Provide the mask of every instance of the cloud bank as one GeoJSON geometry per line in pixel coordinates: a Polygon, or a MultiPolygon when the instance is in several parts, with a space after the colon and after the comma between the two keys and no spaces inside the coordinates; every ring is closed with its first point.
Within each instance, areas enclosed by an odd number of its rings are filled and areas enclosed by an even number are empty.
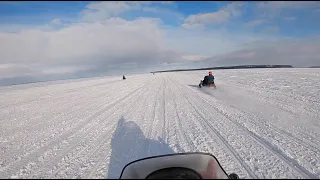
{"type": "Polygon", "coordinates": [[[283,27],[275,23],[276,16],[266,16],[266,13],[272,12],[279,15],[277,21],[281,18],[283,22],[294,23],[299,20],[299,16],[292,14],[299,10],[309,10],[314,14],[307,17],[316,17],[319,5],[317,2],[267,2],[250,4],[252,18],[248,20],[248,3],[242,2],[229,3],[213,12],[201,12],[187,13],[175,2],[91,2],[78,12],[76,17],[70,18],[56,17],[45,23],[34,25],[18,23],[0,23],[0,79],[24,78],[28,77],[34,81],[57,78],[86,77],[104,75],[117,75],[131,73],[142,73],[163,68],[178,67],[192,67],[194,62],[200,62],[204,65],[213,66],[251,64],[290,64],[301,67],[315,65],[320,65],[320,44],[319,33],[309,33],[301,35],[287,35],[281,32],[283,27]]]}

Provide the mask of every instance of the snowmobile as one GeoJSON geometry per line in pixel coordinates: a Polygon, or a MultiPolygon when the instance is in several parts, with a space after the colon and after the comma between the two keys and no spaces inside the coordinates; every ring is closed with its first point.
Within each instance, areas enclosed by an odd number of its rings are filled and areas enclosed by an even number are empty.
{"type": "Polygon", "coordinates": [[[209,153],[194,152],[190,153],[183,153],[171,154],[156,156],[149,157],[133,161],[127,164],[122,170],[120,177],[120,179],[239,179],[238,175],[234,173],[228,175],[225,171],[221,166],[216,157],[209,153]]]}
{"type": "Polygon", "coordinates": [[[127,79],[126,78],[123,74],[123,80],[127,79]]]}
{"type": "Polygon", "coordinates": [[[204,80],[201,80],[199,85],[200,89],[203,85],[204,86],[216,88],[214,81],[214,77],[211,71],[209,71],[208,75],[204,77],[204,80]]]}
{"type": "Polygon", "coordinates": [[[216,88],[216,86],[214,82],[209,83],[207,84],[203,84],[203,80],[201,80],[199,84],[199,87],[202,88],[204,86],[212,88],[216,88]]]}

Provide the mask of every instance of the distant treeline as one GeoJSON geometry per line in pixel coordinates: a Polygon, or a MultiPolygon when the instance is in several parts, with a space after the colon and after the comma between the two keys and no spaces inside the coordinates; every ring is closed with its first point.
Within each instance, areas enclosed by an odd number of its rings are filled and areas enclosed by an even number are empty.
{"type": "Polygon", "coordinates": [[[308,68],[320,68],[320,66],[311,66],[308,68]]]}
{"type": "Polygon", "coordinates": [[[222,69],[241,69],[258,68],[293,68],[293,66],[289,65],[241,65],[237,66],[230,66],[214,67],[205,68],[189,69],[179,69],[173,70],[157,71],[151,72],[151,73],[168,72],[185,71],[194,71],[205,70],[222,69]]]}

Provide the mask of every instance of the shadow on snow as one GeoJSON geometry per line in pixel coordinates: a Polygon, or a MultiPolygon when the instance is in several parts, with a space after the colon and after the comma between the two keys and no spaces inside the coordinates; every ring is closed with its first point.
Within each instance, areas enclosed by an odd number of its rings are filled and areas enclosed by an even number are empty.
{"type": "Polygon", "coordinates": [[[146,138],[144,134],[138,125],[133,121],[127,121],[122,117],[118,122],[116,130],[113,135],[111,142],[111,146],[112,150],[110,159],[108,172],[107,177],[110,178],[119,178],[122,170],[125,165],[132,161],[146,157],[151,156],[167,154],[171,154],[174,153],[173,149],[160,138],[158,136],[158,140],[150,139],[146,138]]]}

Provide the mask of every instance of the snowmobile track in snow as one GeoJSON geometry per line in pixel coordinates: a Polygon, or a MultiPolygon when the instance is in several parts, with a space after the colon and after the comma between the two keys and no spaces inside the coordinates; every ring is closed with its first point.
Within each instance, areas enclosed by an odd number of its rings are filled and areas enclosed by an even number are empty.
{"type": "Polygon", "coordinates": [[[162,73],[127,76],[127,80],[123,81],[121,77],[101,78],[21,85],[0,88],[0,178],[118,178],[122,167],[129,161],[147,156],[178,152],[202,151],[214,154],[228,174],[234,172],[242,178],[320,178],[320,126],[319,119],[320,115],[319,82],[320,71],[316,69],[258,69],[254,70],[215,70],[217,89],[210,91],[193,87],[189,84],[198,82],[207,72],[203,71],[162,73]],[[305,77],[303,82],[298,80],[305,77]]]}
{"type": "MultiPolygon", "coordinates": [[[[237,119],[234,117],[230,117],[231,115],[224,112],[217,108],[213,106],[209,103],[208,105],[212,107],[217,112],[226,117],[234,124],[238,127],[238,130],[243,130],[241,131],[245,132],[257,142],[263,146],[271,152],[280,158],[285,162],[292,168],[294,169],[301,174],[303,174],[305,179],[306,178],[310,178],[312,179],[317,178],[317,177],[301,166],[294,160],[289,157],[280,150],[273,145],[266,141],[261,138],[254,133],[250,131],[246,128],[241,125],[237,122],[232,119],[237,119]]],[[[207,125],[214,131],[217,136],[219,136],[222,141],[234,155],[237,159],[240,163],[241,162],[241,158],[236,154],[235,150],[232,149],[226,140],[224,140],[222,136],[208,123],[206,122],[207,125]]],[[[242,164],[248,172],[250,172],[249,168],[245,166],[247,165],[242,164]]],[[[258,178],[253,173],[249,173],[253,178],[258,178]]],[[[200,97],[203,101],[207,101],[201,97],[200,97]]]]}
{"type": "MultiPolygon", "coordinates": [[[[44,153],[54,148],[55,143],[56,144],[60,144],[58,143],[61,142],[65,139],[72,137],[71,135],[76,135],[76,133],[82,133],[82,136],[81,136],[77,138],[72,142],[75,142],[70,144],[74,144],[62,153],[66,154],[72,150],[79,145],[82,141],[78,140],[83,140],[87,134],[87,130],[89,132],[95,128],[95,124],[93,124],[88,130],[88,124],[89,124],[95,119],[103,113],[113,110],[111,108],[118,104],[118,108],[116,108],[116,111],[112,113],[114,113],[121,110],[121,104],[119,107],[119,103],[123,101],[124,100],[131,100],[127,98],[130,96],[132,100],[132,98],[136,98],[136,94],[140,94],[140,96],[144,94],[142,93],[144,89],[149,83],[148,83],[138,89],[135,90],[123,97],[118,100],[107,105],[101,109],[96,112],[84,121],[76,126],[74,130],[70,130],[63,134],[59,137],[52,141],[48,144],[43,146],[39,149],[32,151],[32,154],[28,154],[28,156],[24,158],[25,157],[20,157],[17,164],[17,162],[12,162],[16,165],[11,167],[9,163],[8,166],[4,167],[0,170],[1,177],[6,177],[10,176],[8,174],[13,172],[17,172],[21,167],[23,167],[27,166],[29,162],[35,162],[37,157],[38,158],[40,154],[46,154],[44,153]],[[80,131],[86,126],[85,132],[80,131]]],[[[57,161],[63,157],[58,157],[54,159],[56,159],[55,161],[49,160],[52,163],[48,165],[57,163],[56,160],[57,161]]],[[[100,122],[101,120],[97,122],[96,123],[96,124],[100,122]]],[[[18,153],[15,154],[19,154],[19,151],[18,153]]]]}
{"type": "MultiPolygon", "coordinates": [[[[228,151],[229,151],[242,167],[244,167],[247,172],[251,177],[252,178],[256,179],[258,178],[252,170],[244,163],[243,162],[242,158],[239,156],[235,149],[232,148],[229,144],[220,134],[209,122],[208,124],[208,120],[204,117],[202,115],[194,106],[187,97],[186,95],[184,96],[192,107],[198,114],[207,127],[209,127],[212,132],[214,132],[215,136],[218,137],[223,146],[225,146],[228,151]]],[[[178,84],[178,82],[176,82],[172,84],[178,84]]],[[[201,108],[202,107],[200,107],[203,111],[204,109],[201,108]]],[[[179,88],[178,85],[177,88],[179,88]]],[[[179,91],[182,92],[184,91],[179,91]]],[[[197,107],[199,108],[199,106],[197,107]]],[[[211,133],[210,135],[212,135],[211,133]]]]}

